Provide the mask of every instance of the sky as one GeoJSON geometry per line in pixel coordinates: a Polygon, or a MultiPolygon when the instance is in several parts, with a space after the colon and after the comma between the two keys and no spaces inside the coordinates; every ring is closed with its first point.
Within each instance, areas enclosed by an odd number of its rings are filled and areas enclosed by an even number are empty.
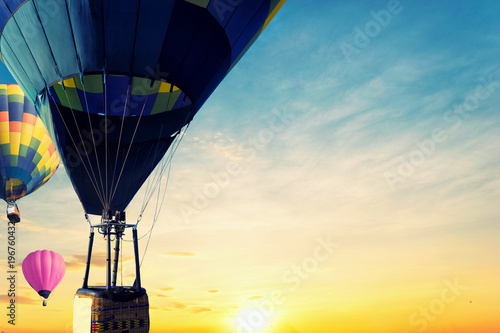
{"type": "MultiPolygon", "coordinates": [[[[322,1],[288,0],[270,25],[197,114],[174,157],[162,210],[148,243],[147,231],[152,227],[155,201],[139,224],[143,287],[147,289],[150,305],[151,332],[168,333],[218,332],[287,333],[496,333],[500,332],[499,312],[500,190],[500,67],[497,60],[500,49],[499,1],[322,1]]],[[[0,279],[0,293],[5,314],[1,315],[0,332],[72,332],[73,296],[82,283],[89,228],[63,165],[43,188],[18,202],[23,219],[16,231],[17,253],[16,326],[7,323],[6,227],[0,230],[1,262],[5,272],[0,279]],[[42,248],[58,252],[65,258],[67,273],[45,307],[20,273],[20,263],[27,254],[42,248]]],[[[90,284],[104,283],[104,239],[97,237],[90,284]]],[[[124,250],[120,280],[129,285],[133,282],[132,248],[128,242],[124,250]]],[[[136,219],[142,202],[141,191],[126,211],[129,219],[136,219]]],[[[1,83],[15,82],[2,65],[0,73],[1,83]]]]}

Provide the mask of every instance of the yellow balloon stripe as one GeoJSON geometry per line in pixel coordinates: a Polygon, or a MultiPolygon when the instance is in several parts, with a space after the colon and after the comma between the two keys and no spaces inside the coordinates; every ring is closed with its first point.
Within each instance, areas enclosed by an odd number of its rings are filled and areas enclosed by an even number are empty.
{"type": "Polygon", "coordinates": [[[7,201],[16,200],[32,192],[44,184],[55,172],[60,162],[60,158],[43,123],[32,105],[26,105],[28,102],[21,88],[17,85],[12,84],[8,85],[0,84],[0,157],[3,163],[0,165],[3,185],[0,189],[0,197],[7,201]]]}

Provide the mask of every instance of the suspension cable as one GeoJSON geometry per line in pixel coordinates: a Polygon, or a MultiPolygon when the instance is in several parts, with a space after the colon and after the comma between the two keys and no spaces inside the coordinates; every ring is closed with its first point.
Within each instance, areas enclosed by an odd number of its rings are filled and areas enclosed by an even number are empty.
{"type": "Polygon", "coordinates": [[[183,139],[185,134],[187,131],[189,127],[190,123],[188,123],[185,127],[185,129],[181,130],[177,137],[176,138],[177,143],[174,143],[173,149],[171,149],[168,156],[167,157],[166,163],[162,166],[160,171],[159,174],[160,176],[156,178],[158,179],[152,184],[155,184],[152,189],[152,192],[150,193],[148,198],[140,213],[140,215],[142,215],[147,207],[150,201],[155,190],[161,182],[161,177],[162,179],[161,175],[163,175],[165,171],[167,166],[171,164],[174,155],[183,139]]]}
{"type": "MultiPolygon", "coordinates": [[[[84,98],[89,124],[92,140],[94,147],[94,152],[96,160],[97,170],[98,168],[99,179],[101,187],[102,193],[104,193],[104,185],[103,183],[101,169],[97,152],[97,146],[95,140],[94,130],[91,121],[90,115],[90,111],[88,103],[87,95],[84,82],[83,76],[81,76],[80,79],[83,90],[84,98]]],[[[104,200],[103,202],[103,209],[104,207],[104,200]]]]}
{"type": "MultiPolygon", "coordinates": [[[[158,220],[165,199],[169,181],[173,156],[180,144],[189,126],[189,122],[186,127],[180,132],[176,138],[176,143],[170,151],[169,155],[165,158],[165,162],[163,166],[159,166],[161,170],[162,175],[167,168],[168,165],[167,177],[161,200],[160,201],[161,185],[161,176],[154,187],[153,191],[150,195],[138,218],[136,225],[139,223],[146,208],[154,192],[157,191],[157,198],[154,217],[153,218],[153,222],[150,229],[142,236],[137,240],[140,240],[148,235],[148,238],[145,248],[142,255],[139,267],[141,267],[149,246],[153,230],[158,220]]],[[[129,242],[131,241],[123,240],[129,242]]]]}
{"type": "MultiPolygon", "coordinates": [[[[99,191],[93,181],[89,171],[86,166],[81,155],[77,154],[80,159],[81,163],[82,163],[87,174],[91,182],[91,183],[95,190],[97,194],[99,199],[103,205],[104,206],[103,198],[100,195],[99,191]]],[[[54,97],[52,96],[53,101],[66,129],[73,144],[76,150],[77,146],[72,134],[69,130],[68,126],[65,121],[60,110],[55,101],[54,97]]],[[[78,191],[75,187],[75,191],[77,191],[78,193],[78,191]]]]}
{"type": "Polygon", "coordinates": [[[112,192],[110,202],[111,202],[118,187],[119,182],[123,173],[124,168],[130,152],[133,143],[141,120],[146,106],[149,96],[148,94],[144,103],[135,128],[133,133],[132,138],[130,143],[124,160],[120,171],[119,176],[115,185],[115,187],[112,192]]]}
{"type": "MultiPolygon", "coordinates": [[[[89,154],[87,151],[86,145],[83,141],[83,137],[80,131],[80,129],[74,113],[74,109],[72,107],[67,91],[63,85],[63,91],[64,91],[69,104],[69,108],[70,108],[73,119],[76,126],[76,128],[80,137],[80,140],[82,145],[89,164],[89,167],[92,173],[92,175],[97,185],[97,179],[94,172],[92,165],[90,161],[89,154]]],[[[78,149],[75,144],[75,149],[77,150],[77,154],[80,155],[78,151],[78,149]]],[[[94,150],[96,150],[95,141],[94,143],[94,150]]],[[[61,84],[64,85],[64,83],[61,84]]],[[[62,114],[61,117],[62,119],[62,114]]]]}
{"type": "Polygon", "coordinates": [[[122,137],[123,129],[124,125],[127,106],[131,104],[128,103],[130,93],[131,91],[131,84],[129,83],[127,90],[126,97],[123,109],[122,117],[121,121],[119,137],[118,141],[114,168],[113,170],[111,188],[113,188],[118,162],[119,153],[121,145],[120,145],[122,137]]]}
{"type": "MultiPolygon", "coordinates": [[[[142,264],[146,254],[151,238],[153,229],[156,224],[158,220],[159,214],[163,205],[167,190],[171,167],[168,168],[167,181],[165,185],[165,187],[162,198],[161,202],[158,206],[159,199],[158,201],[157,199],[156,210],[152,226],[150,230],[148,238],[141,260],[139,267],[142,267],[142,264]]],[[[158,199],[160,192],[160,187],[158,190],[158,199]]],[[[171,165],[171,161],[169,164],[171,165]]],[[[161,188],[161,183],[160,186],[161,188]]]]}

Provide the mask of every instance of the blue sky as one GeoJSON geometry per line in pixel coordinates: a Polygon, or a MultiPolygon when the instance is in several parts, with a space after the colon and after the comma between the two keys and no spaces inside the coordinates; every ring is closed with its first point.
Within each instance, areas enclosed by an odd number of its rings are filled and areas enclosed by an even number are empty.
{"type": "MultiPolygon", "coordinates": [[[[254,299],[264,299],[272,290],[291,287],[282,279],[290,267],[309,258],[319,239],[333,238],[340,246],[333,256],[316,268],[276,311],[276,332],[313,332],[310,320],[329,327],[351,320],[353,326],[340,327],[346,332],[367,332],[357,318],[377,332],[415,331],[408,319],[415,309],[432,301],[446,279],[458,279],[468,286],[464,300],[449,305],[448,314],[429,324],[429,333],[452,328],[488,332],[500,328],[489,311],[500,295],[498,278],[500,173],[500,66],[498,62],[500,47],[499,1],[310,1],[288,0],[269,27],[208,100],[192,123],[175,156],[166,199],[144,263],[144,282],[150,294],[153,324],[164,329],[173,318],[206,328],[225,317],[234,317],[254,299]],[[478,308],[465,310],[465,297],[483,302],[478,308]],[[167,286],[157,281],[159,276],[169,281],[167,286]],[[164,298],[167,288],[178,291],[164,298]],[[210,185],[215,192],[203,194],[210,185]],[[238,172],[228,172],[236,164],[238,172]]],[[[26,221],[19,229],[24,244],[31,242],[43,247],[49,244],[75,266],[53,301],[68,307],[83,275],[77,256],[86,253],[87,229],[77,198],[62,168],[44,187],[19,203],[26,221]]],[[[136,216],[142,202],[140,196],[129,208],[129,217],[136,216]]],[[[142,233],[149,229],[153,208],[141,223],[142,233]]],[[[2,66],[0,73],[1,83],[14,82],[2,66]]],[[[19,244],[20,257],[35,250],[19,244]]],[[[189,332],[188,324],[177,324],[178,332],[189,332]]]]}

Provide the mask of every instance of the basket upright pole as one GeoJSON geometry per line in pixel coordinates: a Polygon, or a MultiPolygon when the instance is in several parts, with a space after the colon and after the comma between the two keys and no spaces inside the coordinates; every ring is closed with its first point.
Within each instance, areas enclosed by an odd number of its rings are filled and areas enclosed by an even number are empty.
{"type": "Polygon", "coordinates": [[[90,267],[92,251],[94,238],[94,231],[92,227],[91,230],[89,238],[88,254],[87,257],[86,268],[83,285],[83,288],[88,288],[88,282],[90,267]]]}
{"type": "Polygon", "coordinates": [[[137,230],[134,226],[133,231],[134,253],[135,258],[136,272],[136,282],[135,284],[138,292],[141,290],[141,284],[140,269],[139,256],[138,243],[137,230]]]}
{"type": "Polygon", "coordinates": [[[110,226],[108,222],[107,229],[107,256],[106,277],[106,288],[109,293],[111,293],[111,224],[110,226]]]}
{"type": "Polygon", "coordinates": [[[117,274],[119,257],[120,247],[120,241],[121,235],[117,232],[115,241],[114,256],[113,270],[112,285],[114,287],[116,287],[117,274]]]}

